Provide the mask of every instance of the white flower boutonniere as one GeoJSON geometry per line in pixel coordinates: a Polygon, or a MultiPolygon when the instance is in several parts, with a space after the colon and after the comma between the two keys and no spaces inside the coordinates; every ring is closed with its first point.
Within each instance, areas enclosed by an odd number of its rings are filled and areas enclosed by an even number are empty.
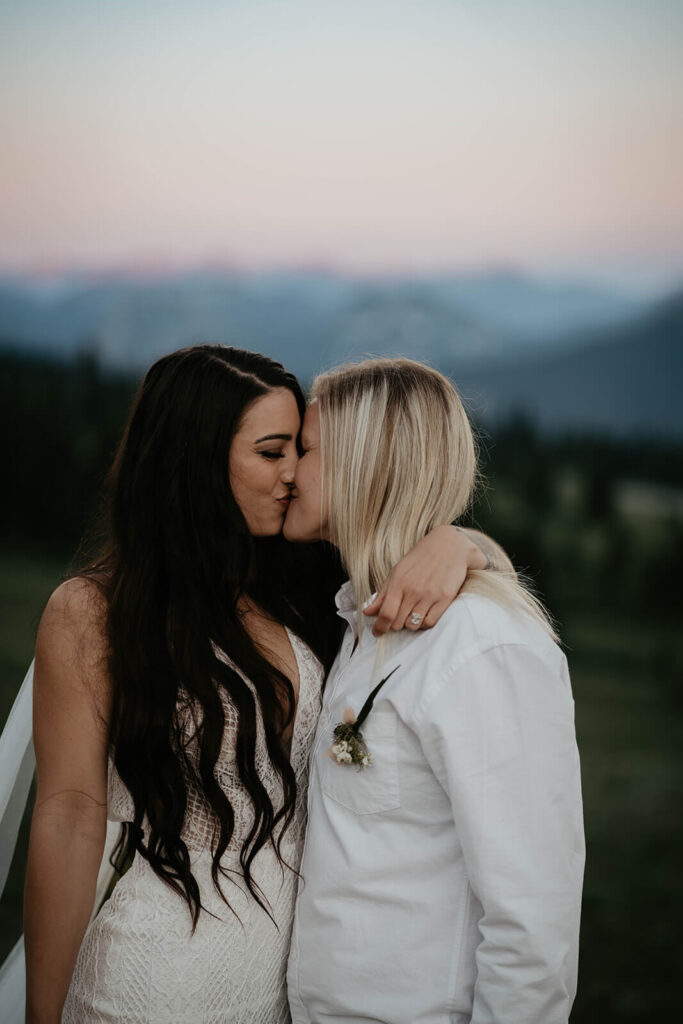
{"type": "Polygon", "coordinates": [[[343,721],[336,725],[333,732],[334,742],[325,754],[341,765],[354,764],[360,769],[371,766],[373,762],[372,755],[368,749],[360,729],[372,709],[376,695],[382,687],[400,666],[396,666],[390,673],[379,682],[369,695],[357,717],[351,707],[345,707],[343,714],[343,721]]]}

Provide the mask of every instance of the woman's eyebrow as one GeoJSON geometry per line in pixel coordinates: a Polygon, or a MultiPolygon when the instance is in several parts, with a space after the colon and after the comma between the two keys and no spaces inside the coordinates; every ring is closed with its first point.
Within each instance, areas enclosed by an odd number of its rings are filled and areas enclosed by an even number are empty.
{"type": "Polygon", "coordinates": [[[273,434],[265,435],[256,440],[254,443],[258,444],[264,441],[275,440],[279,440],[292,441],[292,434],[273,434]]]}

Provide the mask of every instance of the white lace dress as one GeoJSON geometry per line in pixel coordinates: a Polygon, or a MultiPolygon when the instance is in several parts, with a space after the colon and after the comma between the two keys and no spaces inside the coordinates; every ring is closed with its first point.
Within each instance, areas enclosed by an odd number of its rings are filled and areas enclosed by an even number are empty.
{"type": "MultiPolygon", "coordinates": [[[[281,866],[270,843],[259,852],[251,872],[270,905],[277,927],[246,890],[239,866],[239,852],[253,819],[250,803],[236,770],[234,742],[237,712],[225,698],[226,730],[216,774],[235,810],[235,833],[221,864],[235,874],[223,886],[235,915],[219,897],[211,880],[211,852],[212,822],[198,793],[189,792],[187,819],[183,838],[189,850],[203,906],[194,935],[187,903],[159,878],[139,854],[87,931],[79,955],[62,1017],[63,1024],[283,1024],[289,1023],[285,978],[297,883],[295,872],[281,866]]],[[[291,744],[291,760],[299,789],[294,818],[281,845],[282,857],[298,871],[305,829],[309,752],[320,709],[322,670],[315,656],[299,638],[289,633],[299,668],[299,697],[291,744]]],[[[257,769],[275,807],[281,805],[281,784],[267,757],[263,724],[258,722],[257,769]]],[[[108,819],[123,821],[132,818],[132,800],[115,772],[109,771],[108,819]]]]}

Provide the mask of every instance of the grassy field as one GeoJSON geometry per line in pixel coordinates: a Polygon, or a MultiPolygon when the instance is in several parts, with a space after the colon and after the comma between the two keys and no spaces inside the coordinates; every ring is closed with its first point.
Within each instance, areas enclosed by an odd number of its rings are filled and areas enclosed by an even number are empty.
{"type": "MultiPolygon", "coordinates": [[[[567,615],[561,631],[567,644],[576,701],[577,731],[581,750],[588,856],[586,873],[579,992],[572,1017],[573,1024],[670,1021],[679,1015],[677,981],[683,968],[683,888],[679,877],[683,858],[683,838],[679,822],[683,771],[683,681],[679,630],[675,624],[604,615],[567,615]]],[[[58,557],[0,553],[0,719],[3,724],[31,656],[37,622],[43,602],[65,567],[58,557]]],[[[22,883],[27,834],[24,826],[7,890],[0,906],[0,958],[10,948],[19,932],[22,883]]]]}
{"type": "Polygon", "coordinates": [[[683,780],[683,688],[672,670],[681,647],[675,626],[593,619],[569,622],[564,632],[572,649],[568,652],[575,696],[577,733],[581,754],[587,848],[579,987],[572,1022],[669,1021],[678,1016],[678,978],[683,967],[683,888],[679,877],[683,858],[683,836],[680,819],[680,798],[683,780]]]}

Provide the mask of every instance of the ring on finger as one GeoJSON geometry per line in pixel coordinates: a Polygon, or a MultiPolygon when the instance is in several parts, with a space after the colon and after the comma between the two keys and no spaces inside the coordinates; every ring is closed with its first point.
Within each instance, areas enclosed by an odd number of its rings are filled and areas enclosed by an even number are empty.
{"type": "Polygon", "coordinates": [[[416,626],[419,626],[422,621],[424,616],[414,612],[410,616],[410,623],[416,626]]]}

